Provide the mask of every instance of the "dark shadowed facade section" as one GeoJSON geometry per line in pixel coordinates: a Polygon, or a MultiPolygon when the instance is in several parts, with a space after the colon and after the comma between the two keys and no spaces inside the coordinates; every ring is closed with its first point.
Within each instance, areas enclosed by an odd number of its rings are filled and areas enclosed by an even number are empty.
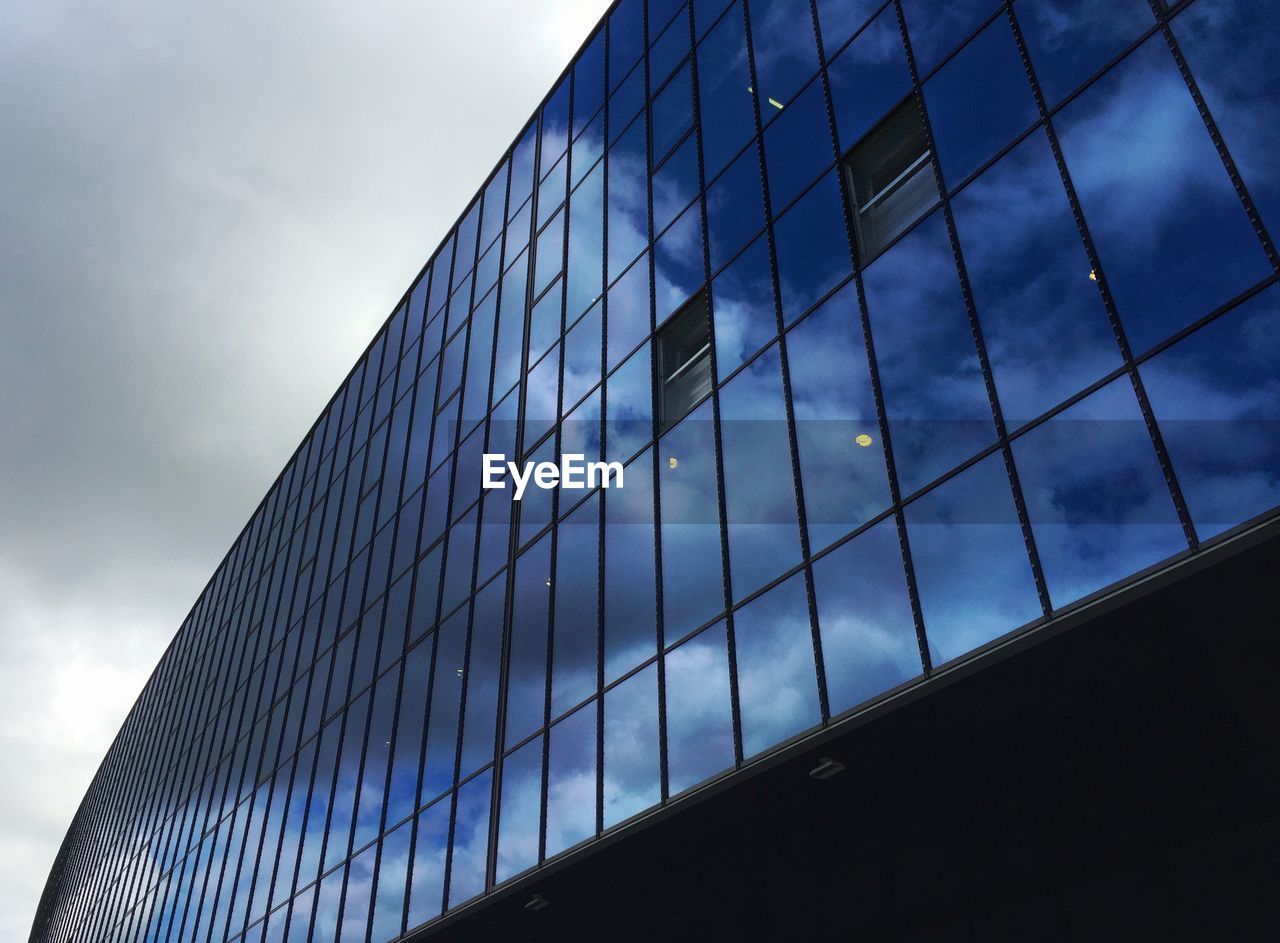
{"type": "Polygon", "coordinates": [[[1239,735],[1233,701],[1165,681],[1127,703],[1123,681],[1150,669],[1179,678],[1216,615],[1233,643],[1202,663],[1231,691],[1226,653],[1257,669],[1270,636],[1261,631],[1277,606],[1259,561],[1280,504],[1280,42],[1268,0],[620,0],[566,71],[309,432],[196,603],[130,714],[74,819],[43,895],[31,940],[262,941],[840,936],[856,925],[868,940],[1104,939],[1109,895],[1160,916],[1119,939],[1255,939],[1222,934],[1217,915],[1253,912],[1205,890],[1208,874],[1240,874],[1274,858],[1274,830],[1211,781],[1176,776],[1170,730],[1187,729],[1186,765],[1239,735]],[[554,462],[562,452],[626,463],[625,488],[482,491],[482,453],[554,462]],[[1118,815],[1107,794],[1161,792],[1146,815],[1118,815]],[[817,783],[804,774],[829,755],[845,770],[817,783]],[[1178,831],[1173,807],[1194,779],[1196,798],[1178,831]],[[1090,856],[1080,834],[1134,852],[1090,856]],[[1194,851],[1243,834],[1273,843],[1194,851]],[[1116,869],[1137,869],[1139,890],[1107,882],[1116,869]],[[1036,841],[984,845],[984,836],[1036,834],[1036,841]],[[1085,831],[1046,826],[1046,807],[1085,831]],[[1127,827],[1167,836],[1167,847],[1125,833],[1127,827]],[[1071,694],[1094,686],[1092,715],[1071,694]]]}

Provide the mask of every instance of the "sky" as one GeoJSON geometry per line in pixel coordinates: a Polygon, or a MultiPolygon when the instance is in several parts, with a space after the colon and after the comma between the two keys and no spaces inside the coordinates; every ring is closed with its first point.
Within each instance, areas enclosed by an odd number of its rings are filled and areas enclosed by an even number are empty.
{"type": "Polygon", "coordinates": [[[204,584],[334,389],[607,6],[606,0],[486,0],[480,3],[379,0],[359,4],[276,2],[0,0],[0,307],[0,939],[26,938],[43,883],[79,801],[133,701],[204,584]]]}

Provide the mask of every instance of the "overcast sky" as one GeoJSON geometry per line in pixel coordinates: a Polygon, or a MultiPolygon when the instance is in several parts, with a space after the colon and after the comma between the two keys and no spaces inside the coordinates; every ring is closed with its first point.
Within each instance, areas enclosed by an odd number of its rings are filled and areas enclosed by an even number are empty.
{"type": "Polygon", "coordinates": [[[168,641],[250,513],[358,354],[607,6],[606,0],[488,0],[469,2],[372,0],[360,3],[140,0],[0,0],[0,417],[0,939],[25,939],[49,868],[72,815],[108,745],[168,641]]]}

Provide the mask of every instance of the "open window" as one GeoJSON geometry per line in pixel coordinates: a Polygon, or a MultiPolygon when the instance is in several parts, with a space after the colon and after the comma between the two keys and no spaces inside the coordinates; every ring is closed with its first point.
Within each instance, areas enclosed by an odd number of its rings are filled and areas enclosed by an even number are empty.
{"type": "Polygon", "coordinates": [[[703,290],[691,299],[661,327],[657,335],[656,365],[659,392],[660,428],[664,430],[672,426],[708,394],[712,388],[711,346],[707,292],[703,290]]]}
{"type": "Polygon", "coordinates": [[[853,199],[860,261],[865,265],[877,256],[899,235],[936,205],[938,196],[924,125],[916,97],[912,96],[897,108],[852,149],[844,163],[853,199]]]}

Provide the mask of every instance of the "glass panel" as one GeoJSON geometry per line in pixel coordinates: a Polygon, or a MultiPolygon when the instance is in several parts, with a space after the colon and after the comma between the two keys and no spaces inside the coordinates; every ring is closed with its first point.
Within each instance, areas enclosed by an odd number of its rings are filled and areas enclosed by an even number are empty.
{"type": "Polygon", "coordinates": [[[767,122],[773,109],[770,99],[786,107],[799,88],[819,67],[811,10],[807,0],[749,0],[748,7],[751,21],[756,73],[759,85],[760,109],[767,122]]]}
{"type": "Polygon", "coordinates": [[[1196,529],[1202,540],[1274,508],[1280,501],[1280,369],[1280,290],[1273,287],[1204,327],[1140,367],[1142,378],[1196,529]]]}
{"type": "Polygon", "coordinates": [[[1154,23],[1150,5],[1144,0],[1019,0],[1015,9],[1039,81],[1049,106],[1053,106],[1123,51],[1126,46],[1154,23]]]}
{"type": "Polygon", "coordinates": [[[409,889],[409,908],[407,926],[413,927],[436,916],[441,912],[450,814],[450,801],[446,798],[435,803],[418,816],[415,845],[409,889]]]}
{"type": "Polygon", "coordinates": [[[561,211],[554,218],[539,235],[537,241],[535,259],[536,271],[533,290],[535,297],[562,271],[564,260],[565,216],[561,211]]]}
{"type": "Polygon", "coordinates": [[[1121,365],[1120,353],[1095,280],[1089,278],[1090,266],[1047,139],[1038,131],[960,193],[952,203],[970,282],[1004,415],[1011,429],[1051,408],[1121,365]]]}
{"type": "MultiPolygon", "coordinates": [[[[527,379],[523,442],[526,449],[538,441],[556,422],[559,412],[558,403],[559,393],[560,351],[558,345],[550,350],[537,365],[531,369],[527,379]]],[[[523,499],[528,505],[543,499],[549,502],[551,492],[540,489],[526,491],[523,499]]]]}
{"type": "Polygon", "coordinates": [[[885,457],[863,339],[855,284],[851,283],[793,328],[787,336],[791,386],[810,544],[814,550],[821,549],[886,508],[891,503],[885,457]]]}
{"type": "Polygon", "coordinates": [[[605,683],[609,682],[656,652],[656,570],[654,541],[652,459],[647,451],[626,467],[626,486],[606,493],[604,620],[605,683]]]}
{"type": "Polygon", "coordinates": [[[565,78],[551,94],[542,112],[541,131],[540,175],[545,176],[547,170],[566,150],[568,138],[568,117],[570,82],[565,78]]]}
{"type": "Polygon", "coordinates": [[[388,824],[395,824],[410,814],[416,806],[418,779],[421,755],[432,649],[432,639],[427,639],[412,648],[406,657],[402,682],[386,815],[388,824]]]}
{"type": "Polygon", "coordinates": [[[541,825],[541,810],[543,755],[543,736],[538,736],[508,756],[504,762],[501,784],[501,803],[497,847],[496,880],[500,883],[538,863],[541,825]]]}
{"type": "Polygon", "coordinates": [[[702,240],[702,218],[701,205],[696,203],[659,238],[654,251],[654,278],[655,314],[658,323],[664,322],[669,314],[685,303],[706,281],[702,240]]]}
{"type": "Polygon", "coordinates": [[[635,68],[612,95],[609,104],[609,135],[611,144],[626,130],[635,116],[644,107],[646,95],[644,68],[635,68]]]}
{"type": "Polygon", "coordinates": [[[998,0],[901,0],[917,66],[923,78],[940,60],[970,35],[990,15],[995,13],[1000,5],[998,0]]]}
{"type": "Polygon", "coordinates": [[[368,726],[367,740],[356,816],[353,847],[359,848],[376,838],[381,831],[384,800],[388,797],[385,790],[399,681],[399,671],[392,671],[382,676],[375,684],[371,715],[368,726]]]}
{"type": "Polygon", "coordinates": [[[608,368],[611,370],[649,334],[651,327],[650,296],[650,276],[647,256],[640,258],[608,291],[607,336],[608,368]]]}
{"type": "Polygon", "coordinates": [[[448,907],[453,908],[482,893],[486,883],[490,814],[492,799],[492,770],[487,770],[460,787],[456,795],[456,808],[451,863],[448,907]]]}
{"type": "Polygon", "coordinates": [[[650,72],[649,79],[651,86],[656,87],[661,84],[690,51],[690,32],[687,6],[681,10],[681,15],[669,20],[672,11],[669,7],[659,11],[656,0],[650,3],[649,26],[651,37],[661,30],[661,35],[656,38],[650,51],[650,72]]]}
{"type": "Polygon", "coordinates": [[[807,310],[852,271],[852,265],[839,185],[833,172],[811,189],[775,223],[775,240],[779,281],[784,322],[789,323],[807,310]]]}
{"type": "Polygon", "coordinates": [[[783,209],[834,160],[835,154],[831,138],[822,83],[813,82],[790,104],[764,132],[764,149],[772,208],[775,213],[783,209]]]}
{"type": "Polygon", "coordinates": [[[374,882],[376,847],[370,847],[350,861],[346,881],[340,935],[340,940],[353,941],[364,941],[368,938],[372,887],[374,882]]]}
{"type": "Polygon", "coordinates": [[[878,523],[813,564],[813,575],[830,712],[835,715],[921,674],[920,654],[904,571],[901,547],[895,521],[891,518],[878,523]]]}
{"type": "Polygon", "coordinates": [[[526,294],[527,268],[527,253],[509,270],[503,279],[493,384],[495,400],[499,398],[518,381],[522,362],[525,319],[524,307],[526,294]]]}
{"type": "Polygon", "coordinates": [[[661,420],[665,426],[673,423],[710,392],[712,383],[711,372],[709,313],[706,295],[702,292],[687,305],[660,330],[656,343],[658,375],[661,386],[660,396],[661,420]]]}
{"type": "Polygon", "coordinates": [[[528,363],[531,369],[558,339],[562,333],[561,308],[562,293],[557,287],[538,300],[530,313],[528,363]]]}
{"type": "Polygon", "coordinates": [[[603,354],[602,319],[601,309],[598,305],[590,311],[568,331],[565,342],[562,399],[564,411],[568,411],[587,393],[600,383],[603,354]]]}
{"type": "Polygon", "coordinates": [[[605,44],[606,30],[600,29],[573,65],[573,123],[572,134],[576,138],[604,103],[605,44]]]}
{"type": "Polygon", "coordinates": [[[1043,615],[1001,454],[992,454],[905,508],[908,535],[931,657],[935,665],[952,659],[1043,615]]]}
{"type": "Polygon", "coordinates": [[[1188,547],[1129,378],[1122,377],[1014,441],[1013,451],[1039,555],[1054,608],[1076,600],[1188,547]]]}
{"type": "Polygon", "coordinates": [[[1008,20],[999,16],[924,85],[924,95],[941,166],[949,188],[953,188],[1038,119],[1038,110],[1008,20]]]}
{"type": "Polygon", "coordinates": [[[546,854],[548,858],[595,835],[596,831],[597,741],[597,704],[593,702],[551,727],[549,749],[547,807],[546,854]]]}
{"type": "Polygon", "coordinates": [[[570,225],[567,278],[567,316],[570,322],[601,297],[603,289],[603,256],[604,168],[599,164],[586,180],[570,197],[570,225]]]}
{"type": "Polygon", "coordinates": [[[736,658],[744,756],[750,757],[821,722],[811,625],[803,574],[796,574],[734,613],[736,658]]]}
{"type": "Polygon", "coordinates": [[[724,608],[719,518],[711,405],[708,400],[665,436],[661,443],[661,528],[663,579],[662,596],[667,638],[675,639],[713,617],[724,608]]]}
{"type": "Polygon", "coordinates": [[[936,214],[873,264],[864,275],[865,294],[898,475],[906,496],[995,440],[995,428],[950,244],[941,214],[936,214]]]}
{"type": "Polygon", "coordinates": [[[829,57],[882,6],[882,0],[818,0],[817,5],[818,17],[824,53],[829,57]]]}
{"type": "Polygon", "coordinates": [[[702,125],[704,156],[704,173],[707,180],[713,178],[754,134],[755,122],[742,11],[740,3],[732,7],[700,43],[697,50],[700,112],[702,125]]]}
{"type": "Polygon", "coordinates": [[[721,376],[726,376],[777,335],[777,324],[768,241],[762,236],[739,256],[714,280],[712,288],[717,368],[721,376]]]}
{"type": "Polygon", "coordinates": [[[1269,273],[1265,256],[1162,37],[1156,36],[1069,105],[1056,118],[1063,150],[1131,345],[1136,355],[1222,304],[1269,273]]]}
{"type": "MultiPolygon", "coordinates": [[[[548,524],[552,521],[553,502],[556,492],[552,489],[543,489],[535,486],[526,490],[521,502],[520,544],[524,544],[531,539],[548,524]]],[[[554,436],[545,441],[535,452],[525,460],[537,463],[556,460],[555,448],[556,444],[554,436]]]]}
{"type": "Polygon", "coordinates": [[[745,244],[764,227],[764,214],[762,180],[757,148],[753,146],[747,149],[707,191],[707,219],[710,255],[712,272],[717,271],[745,244]]]}
{"type": "Polygon", "coordinates": [[[594,693],[597,686],[597,664],[599,640],[599,497],[596,493],[559,524],[557,531],[556,566],[554,585],[554,629],[552,637],[552,717],[557,716],[594,693]]]}
{"type": "MultiPolygon", "coordinates": [[[[888,114],[911,90],[911,78],[894,6],[890,5],[830,64],[828,70],[839,145],[842,151],[856,143],[888,114]]],[[[864,17],[868,11],[856,9],[859,5],[827,0],[819,6],[820,17],[830,10],[843,12],[852,10],[857,17],[864,17]]],[[[873,0],[870,4],[861,0],[863,7],[879,5],[873,0]]]]}
{"type": "Polygon", "coordinates": [[[779,350],[774,345],[724,386],[720,394],[723,465],[733,600],[738,601],[800,561],[801,549],[779,350]]]}
{"type": "Polygon", "coordinates": [[[457,744],[461,689],[463,678],[468,609],[464,607],[439,628],[435,659],[421,793],[422,799],[426,801],[449,789],[453,783],[457,744]]]}
{"type": "Polygon", "coordinates": [[[506,744],[515,743],[541,727],[544,722],[547,664],[546,654],[549,598],[550,594],[550,539],[549,534],[519,558],[516,564],[507,692],[506,744]]]}
{"type": "Polygon", "coordinates": [[[645,160],[645,121],[641,116],[609,151],[609,281],[613,281],[629,262],[642,252],[649,241],[649,209],[648,166],[645,160]]]}
{"type": "Polygon", "coordinates": [[[383,839],[378,867],[376,897],[374,903],[373,940],[385,943],[401,934],[407,881],[411,833],[411,823],[405,823],[383,839]]]}
{"type": "Polygon", "coordinates": [[[604,704],[604,826],[608,828],[658,803],[661,798],[661,777],[659,747],[657,665],[651,665],[606,693],[604,704]]]}
{"type": "Polygon", "coordinates": [[[647,344],[634,354],[606,382],[606,461],[624,461],[652,439],[652,368],[650,348],[647,344]]]}
{"type": "Polygon", "coordinates": [[[718,623],[666,654],[665,659],[669,794],[674,795],[734,765],[735,759],[727,654],[726,630],[723,623],[718,623]]]}
{"type": "Polygon", "coordinates": [[[369,695],[367,691],[352,702],[346,713],[342,747],[333,789],[326,844],[323,856],[322,871],[342,861],[349,853],[351,832],[361,756],[369,708],[369,695]]]}
{"type": "Polygon", "coordinates": [[[464,777],[493,759],[494,752],[505,599],[505,580],[500,576],[477,595],[474,607],[466,680],[466,705],[464,715],[460,775],[464,777]]]}
{"type": "Polygon", "coordinates": [[[623,0],[609,17],[609,84],[615,86],[643,53],[645,40],[643,0],[623,0]]]}
{"type": "Polygon", "coordinates": [[[697,196],[700,188],[697,161],[697,132],[687,137],[656,172],[652,179],[653,195],[654,231],[661,233],[697,196]]]}
{"type": "Polygon", "coordinates": [[[693,113],[691,74],[690,66],[686,64],[654,98],[651,107],[652,133],[652,165],[656,166],[664,158],[671,148],[692,125],[693,113]]]}

